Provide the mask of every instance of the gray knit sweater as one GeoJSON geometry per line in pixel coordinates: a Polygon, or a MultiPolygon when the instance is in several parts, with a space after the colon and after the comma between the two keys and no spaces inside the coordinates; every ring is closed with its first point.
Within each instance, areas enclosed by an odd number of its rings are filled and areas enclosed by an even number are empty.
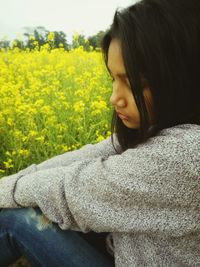
{"type": "MultiPolygon", "coordinates": [[[[59,225],[61,229],[70,229],[85,232],[91,231],[98,232],[110,232],[113,239],[113,247],[116,267],[142,267],[146,266],[169,267],[200,266],[200,125],[185,124],[163,130],[155,137],[150,138],[146,142],[119,154],[113,149],[110,138],[94,145],[89,144],[78,150],[54,157],[38,165],[32,165],[16,174],[0,179],[0,208],[22,207],[34,207],[39,206],[46,217],[59,225]]],[[[115,144],[120,148],[116,139],[115,144]]]]}

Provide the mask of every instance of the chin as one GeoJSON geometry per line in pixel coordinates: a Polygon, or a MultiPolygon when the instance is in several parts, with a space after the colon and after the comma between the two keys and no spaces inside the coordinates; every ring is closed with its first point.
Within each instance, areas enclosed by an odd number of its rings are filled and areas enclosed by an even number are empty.
{"type": "Polygon", "coordinates": [[[139,129],[140,125],[137,123],[130,122],[128,121],[124,121],[123,119],[123,123],[127,128],[134,129],[139,129]]]}

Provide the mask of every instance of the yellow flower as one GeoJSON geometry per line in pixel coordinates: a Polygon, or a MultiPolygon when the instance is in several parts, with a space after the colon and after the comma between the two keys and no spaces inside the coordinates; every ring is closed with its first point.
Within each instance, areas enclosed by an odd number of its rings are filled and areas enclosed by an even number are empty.
{"type": "Polygon", "coordinates": [[[85,107],[85,103],[81,100],[77,102],[76,102],[73,107],[75,112],[82,113],[83,112],[85,107]]]}
{"type": "Polygon", "coordinates": [[[45,143],[44,142],[45,137],[43,136],[41,136],[34,139],[41,143],[45,143]]]}
{"type": "Polygon", "coordinates": [[[37,136],[38,132],[37,132],[33,130],[31,130],[28,135],[29,137],[33,137],[37,136]]]}
{"type": "Polygon", "coordinates": [[[36,107],[40,107],[44,105],[44,100],[42,99],[38,99],[37,101],[36,99],[35,105],[36,107]]]}
{"type": "Polygon", "coordinates": [[[91,108],[95,110],[101,110],[99,111],[103,110],[107,110],[108,108],[106,102],[102,100],[98,101],[93,101],[91,105],[91,108]]]}
{"type": "Polygon", "coordinates": [[[30,35],[29,38],[29,40],[34,41],[35,39],[36,38],[32,35],[30,35]]]}
{"type": "Polygon", "coordinates": [[[107,131],[106,137],[107,137],[111,136],[111,132],[109,131],[107,131]]]}
{"type": "Polygon", "coordinates": [[[22,156],[28,156],[30,153],[30,151],[25,149],[20,149],[19,151],[19,155],[22,156]]]}
{"type": "Polygon", "coordinates": [[[96,140],[98,142],[103,141],[105,138],[101,135],[100,134],[96,140]]]}
{"type": "Polygon", "coordinates": [[[65,145],[62,145],[62,150],[65,152],[69,151],[69,147],[65,145]]]}
{"type": "Polygon", "coordinates": [[[8,118],[7,120],[7,124],[10,126],[14,125],[14,122],[12,118],[8,118]]]}
{"type": "Polygon", "coordinates": [[[73,75],[75,72],[75,67],[73,66],[69,66],[67,69],[67,74],[69,75],[73,75]]]}
{"type": "Polygon", "coordinates": [[[53,112],[50,106],[46,105],[42,107],[41,107],[40,111],[46,115],[51,115],[53,112]]]}
{"type": "Polygon", "coordinates": [[[24,136],[22,132],[23,131],[17,130],[16,129],[13,133],[14,137],[17,139],[22,139],[24,136]]]}
{"type": "Polygon", "coordinates": [[[48,38],[47,36],[48,41],[53,42],[55,38],[55,36],[54,32],[51,32],[48,34],[48,38]]]}
{"type": "Polygon", "coordinates": [[[7,152],[6,150],[5,155],[10,156],[11,156],[11,154],[8,150],[7,152]]]}
{"type": "Polygon", "coordinates": [[[14,165],[12,163],[12,159],[8,159],[8,161],[5,161],[3,162],[6,169],[10,169],[14,167],[14,165]]]}
{"type": "Polygon", "coordinates": [[[5,169],[6,174],[10,172],[10,168],[14,172],[27,165],[31,164],[35,160],[45,160],[48,156],[52,156],[61,151],[68,151],[77,149],[84,145],[86,140],[92,143],[99,141],[110,134],[108,130],[108,114],[109,110],[106,103],[111,90],[111,84],[104,65],[101,54],[95,51],[85,52],[82,46],[72,51],[64,51],[64,48],[56,49],[52,50],[55,39],[54,33],[50,33],[48,37],[48,43],[43,46],[38,51],[38,44],[34,37],[30,35],[30,40],[35,49],[22,51],[18,48],[7,51],[0,51],[0,97],[1,101],[0,110],[0,133],[2,137],[2,156],[0,162],[1,169],[5,169]],[[28,157],[30,151],[35,151],[31,158],[28,157]],[[94,134],[97,129],[99,130],[98,134],[94,134]]]}
{"type": "Polygon", "coordinates": [[[56,126],[57,122],[57,117],[55,116],[50,116],[47,120],[47,124],[56,126]]]}

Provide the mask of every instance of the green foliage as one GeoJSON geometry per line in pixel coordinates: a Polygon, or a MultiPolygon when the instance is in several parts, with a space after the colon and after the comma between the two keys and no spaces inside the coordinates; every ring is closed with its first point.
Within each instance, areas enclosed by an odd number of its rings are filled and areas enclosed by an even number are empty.
{"type": "Polygon", "coordinates": [[[103,37],[105,33],[104,31],[101,31],[99,32],[95,35],[89,37],[88,40],[90,44],[95,50],[101,47],[101,42],[103,37]]]}
{"type": "Polygon", "coordinates": [[[23,34],[26,40],[16,39],[11,42],[4,38],[4,39],[0,40],[0,50],[4,50],[3,51],[12,49],[17,48],[20,50],[27,50],[31,51],[36,49],[40,51],[41,48],[46,45],[49,45],[49,49],[63,48],[66,52],[67,51],[81,47],[86,51],[98,50],[101,46],[101,41],[105,31],[101,31],[94,35],[87,38],[83,35],[77,33],[72,36],[72,44],[68,43],[66,34],[62,31],[48,31],[45,27],[39,26],[34,28],[25,28],[25,33],[23,34]]]}

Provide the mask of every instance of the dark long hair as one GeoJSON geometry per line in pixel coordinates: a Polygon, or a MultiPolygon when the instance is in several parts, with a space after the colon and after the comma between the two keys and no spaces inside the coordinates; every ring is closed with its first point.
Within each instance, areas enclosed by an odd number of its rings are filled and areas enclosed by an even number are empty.
{"type": "Polygon", "coordinates": [[[108,60],[108,51],[110,43],[112,39],[118,39],[120,42],[125,67],[135,101],[140,114],[140,128],[137,130],[127,128],[117,116],[115,111],[113,112],[112,125],[111,129],[112,133],[116,132],[118,139],[123,151],[145,141],[148,137],[156,135],[162,129],[185,123],[200,124],[200,18],[200,0],[143,0],[133,5],[121,10],[116,11],[114,17],[113,22],[110,28],[106,33],[102,41],[102,48],[106,65],[108,60]],[[154,107],[156,114],[156,124],[150,128],[146,107],[143,94],[143,86],[141,80],[141,74],[145,77],[152,94],[154,102],[154,107]]]}

